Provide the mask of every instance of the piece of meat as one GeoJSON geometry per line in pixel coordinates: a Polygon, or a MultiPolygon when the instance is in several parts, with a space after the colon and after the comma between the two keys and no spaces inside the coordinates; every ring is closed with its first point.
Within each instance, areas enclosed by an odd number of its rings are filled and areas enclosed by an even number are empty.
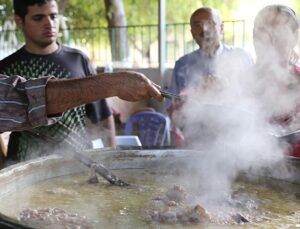
{"type": "Polygon", "coordinates": [[[174,187],[168,190],[165,195],[166,195],[167,200],[172,201],[174,201],[178,203],[182,203],[186,201],[187,194],[185,190],[182,186],[178,185],[174,185],[174,187]]]}
{"type": "Polygon", "coordinates": [[[90,184],[94,184],[99,183],[99,182],[96,171],[96,164],[92,164],[90,170],[89,177],[87,182],[90,184]]]}
{"type": "Polygon", "coordinates": [[[177,223],[177,216],[176,212],[168,210],[164,211],[161,212],[155,211],[151,213],[152,220],[159,222],[171,224],[177,223]]]}
{"type": "Polygon", "coordinates": [[[173,224],[199,224],[211,222],[210,217],[207,213],[205,209],[199,205],[195,205],[197,206],[191,208],[185,209],[172,209],[168,208],[167,210],[161,211],[154,211],[150,213],[152,220],[157,221],[162,223],[173,224]]]}
{"type": "Polygon", "coordinates": [[[85,216],[81,216],[73,213],[69,213],[62,209],[56,208],[41,208],[33,209],[27,208],[20,212],[19,217],[20,221],[35,228],[41,228],[58,228],[62,229],[75,228],[89,229],[93,228],[93,223],[86,218],[85,216]]]}
{"type": "Polygon", "coordinates": [[[209,216],[204,208],[198,204],[194,207],[192,207],[192,208],[177,214],[177,221],[181,223],[182,224],[198,224],[207,223],[211,221],[209,216]]]}

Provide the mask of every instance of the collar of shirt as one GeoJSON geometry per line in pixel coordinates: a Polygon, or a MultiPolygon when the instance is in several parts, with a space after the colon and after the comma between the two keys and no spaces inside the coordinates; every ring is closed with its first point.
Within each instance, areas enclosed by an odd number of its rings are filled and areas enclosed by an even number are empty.
{"type": "MultiPolygon", "coordinates": [[[[214,56],[218,56],[219,55],[223,52],[224,48],[224,46],[221,42],[220,45],[216,51],[214,56]]],[[[198,54],[201,54],[199,55],[204,56],[204,54],[201,49],[200,47],[198,50],[198,54]]]]}

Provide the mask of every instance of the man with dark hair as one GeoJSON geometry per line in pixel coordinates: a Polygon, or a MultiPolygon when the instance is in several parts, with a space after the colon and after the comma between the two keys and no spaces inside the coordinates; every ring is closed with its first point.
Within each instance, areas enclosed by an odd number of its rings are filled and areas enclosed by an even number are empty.
{"type": "MultiPolygon", "coordinates": [[[[34,0],[28,1],[18,0],[14,0],[15,18],[16,23],[23,33],[25,38],[25,46],[0,62],[1,73],[8,75],[21,75],[27,79],[38,78],[42,75],[54,75],[60,78],[76,78],[91,75],[96,73],[88,59],[81,51],[60,45],[57,41],[59,27],[58,12],[57,4],[55,0],[34,0]]],[[[86,111],[84,106],[80,106],[68,111],[64,113],[63,117],[55,124],[47,127],[42,127],[29,131],[15,132],[11,133],[8,148],[8,157],[13,159],[22,160],[28,158],[30,152],[34,152],[39,154],[44,153],[49,149],[53,150],[52,144],[58,147],[66,140],[67,136],[78,136],[77,143],[79,138],[84,148],[91,146],[85,130],[85,115],[86,111]]],[[[86,114],[96,122],[105,120],[109,128],[111,142],[110,146],[114,146],[114,123],[112,115],[108,106],[105,100],[101,100],[89,105],[88,111],[93,111],[94,114],[86,114]]]]}

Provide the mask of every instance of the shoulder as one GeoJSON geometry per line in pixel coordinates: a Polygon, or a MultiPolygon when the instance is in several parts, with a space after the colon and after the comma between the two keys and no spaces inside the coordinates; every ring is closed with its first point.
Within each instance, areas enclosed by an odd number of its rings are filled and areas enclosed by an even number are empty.
{"type": "Polygon", "coordinates": [[[82,51],[78,49],[63,45],[60,47],[62,48],[61,51],[62,52],[66,54],[77,56],[81,57],[85,59],[88,59],[87,55],[82,51]]]}
{"type": "Polygon", "coordinates": [[[2,59],[1,62],[5,62],[18,57],[24,54],[24,49],[22,48],[20,49],[19,49],[13,53],[2,59]]]}
{"type": "Polygon", "coordinates": [[[3,70],[3,68],[7,67],[7,66],[12,64],[16,62],[16,61],[21,58],[19,57],[24,57],[25,54],[23,48],[20,49],[13,53],[1,60],[0,61],[0,69],[3,70]]]}
{"type": "Polygon", "coordinates": [[[199,50],[200,49],[198,49],[194,51],[184,55],[185,56],[180,57],[176,62],[176,64],[183,64],[189,62],[191,62],[191,60],[195,59],[195,60],[199,58],[200,55],[199,50]]]}
{"type": "MultiPolygon", "coordinates": [[[[71,66],[75,64],[77,66],[71,67],[74,69],[80,69],[78,68],[84,69],[84,74],[85,76],[93,74],[96,74],[95,69],[90,60],[88,56],[82,51],[78,49],[62,45],[62,46],[59,56],[69,63],[69,66],[71,66]]],[[[81,75],[83,74],[77,73],[77,75],[81,75]]]]}
{"type": "Polygon", "coordinates": [[[249,52],[244,49],[245,48],[231,46],[224,44],[223,47],[223,55],[224,53],[227,58],[228,56],[233,59],[231,60],[242,61],[246,61],[250,63],[251,64],[255,63],[254,62],[253,58],[249,52]]]}
{"type": "Polygon", "coordinates": [[[247,55],[250,55],[244,48],[232,46],[224,44],[223,47],[224,51],[227,52],[239,53],[247,55]]]}

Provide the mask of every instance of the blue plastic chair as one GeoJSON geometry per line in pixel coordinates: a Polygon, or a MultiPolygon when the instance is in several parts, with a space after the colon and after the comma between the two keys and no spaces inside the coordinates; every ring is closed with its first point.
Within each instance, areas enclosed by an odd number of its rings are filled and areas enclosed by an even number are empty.
{"type": "Polygon", "coordinates": [[[143,146],[165,146],[170,145],[170,119],[162,113],[156,112],[150,112],[140,112],[133,115],[128,119],[125,125],[125,129],[124,131],[125,135],[137,135],[139,138],[143,146]]]}

